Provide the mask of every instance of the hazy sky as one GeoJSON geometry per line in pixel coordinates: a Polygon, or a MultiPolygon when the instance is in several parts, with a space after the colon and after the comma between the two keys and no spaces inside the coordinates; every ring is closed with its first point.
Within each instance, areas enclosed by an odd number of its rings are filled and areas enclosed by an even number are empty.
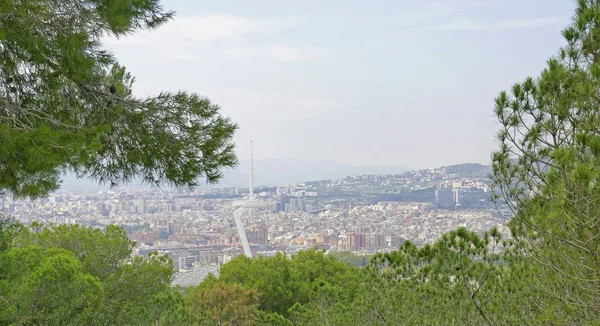
{"type": "Polygon", "coordinates": [[[399,165],[421,168],[466,162],[488,163],[491,151],[497,146],[494,137],[498,127],[493,116],[493,100],[497,93],[528,76],[537,75],[563,42],[559,32],[569,22],[575,2],[564,0],[428,0],[351,1],[345,0],[259,1],[211,1],[167,0],[163,7],[177,11],[176,19],[156,31],[139,33],[119,40],[110,40],[105,43],[136,78],[135,91],[137,95],[157,94],[160,90],[187,90],[206,96],[222,107],[222,113],[238,123],[240,128],[235,138],[240,160],[249,158],[248,141],[253,139],[256,159],[325,159],[358,166],[376,166],[399,165]]]}

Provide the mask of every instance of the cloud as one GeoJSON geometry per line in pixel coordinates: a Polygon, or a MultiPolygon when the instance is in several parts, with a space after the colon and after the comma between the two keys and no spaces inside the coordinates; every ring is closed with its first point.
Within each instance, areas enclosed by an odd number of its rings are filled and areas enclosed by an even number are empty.
{"type": "Polygon", "coordinates": [[[457,3],[446,1],[436,1],[434,2],[418,2],[409,4],[404,8],[402,13],[388,17],[380,18],[378,24],[383,27],[410,27],[421,24],[431,22],[435,22],[452,16],[460,9],[457,3]]]}
{"type": "Polygon", "coordinates": [[[155,61],[165,60],[183,62],[191,64],[200,60],[203,55],[211,54],[224,57],[231,60],[248,60],[265,59],[291,63],[306,60],[314,60],[322,57],[326,53],[324,49],[312,46],[277,44],[265,44],[253,46],[242,46],[252,37],[282,32],[299,25],[303,22],[296,17],[278,18],[257,18],[229,15],[207,15],[195,17],[178,17],[156,30],[150,31],[143,31],[121,39],[109,38],[104,40],[104,44],[119,54],[135,54],[155,61]]]}
{"type": "Polygon", "coordinates": [[[243,37],[254,34],[266,33],[289,28],[298,24],[299,20],[294,18],[284,19],[255,18],[221,14],[223,15],[188,16],[178,17],[162,26],[156,30],[142,31],[128,37],[118,40],[114,38],[108,38],[106,43],[120,43],[124,40],[127,40],[129,44],[137,44],[167,37],[173,41],[214,42],[243,37]]]}
{"type": "Polygon", "coordinates": [[[474,18],[481,16],[482,11],[497,17],[499,10],[511,5],[508,0],[438,0],[436,1],[423,1],[406,6],[403,13],[383,20],[379,24],[385,27],[398,27],[405,31],[439,30],[470,31],[529,28],[567,24],[567,20],[554,17],[535,17],[520,19],[508,17],[500,17],[495,21],[484,21],[474,18]]]}
{"type": "Polygon", "coordinates": [[[522,28],[520,27],[529,28],[546,26],[559,25],[563,25],[569,22],[563,19],[548,17],[545,18],[535,18],[523,20],[510,20],[503,23],[501,27],[508,28],[522,28]]]}
{"type": "Polygon", "coordinates": [[[306,60],[314,60],[319,59],[326,55],[326,51],[320,47],[308,46],[273,45],[269,46],[239,47],[227,49],[223,51],[227,58],[233,60],[254,60],[259,59],[274,60],[282,62],[287,62],[291,63],[306,60]]]}
{"type": "Polygon", "coordinates": [[[334,96],[329,94],[310,91],[287,90],[287,91],[252,92],[234,91],[219,92],[211,94],[211,98],[228,110],[228,114],[241,123],[263,124],[268,123],[291,123],[305,120],[318,119],[344,114],[355,109],[359,104],[355,98],[348,96],[334,96]],[[251,111],[255,114],[247,114],[251,111]]]}
{"type": "Polygon", "coordinates": [[[550,17],[541,17],[539,18],[535,18],[512,20],[508,20],[496,22],[481,22],[466,18],[455,18],[446,23],[417,27],[414,29],[423,30],[444,30],[467,31],[478,31],[487,30],[508,29],[531,28],[566,24],[566,20],[550,17]]]}

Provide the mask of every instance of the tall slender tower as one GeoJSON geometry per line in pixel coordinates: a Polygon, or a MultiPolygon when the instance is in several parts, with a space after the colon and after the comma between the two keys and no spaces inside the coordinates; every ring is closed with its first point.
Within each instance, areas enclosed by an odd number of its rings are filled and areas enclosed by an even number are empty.
{"type": "Polygon", "coordinates": [[[253,148],[252,141],[250,141],[250,168],[249,187],[249,199],[250,201],[254,200],[253,183],[253,148]]]}
{"type": "Polygon", "coordinates": [[[249,196],[248,200],[236,201],[232,202],[235,209],[233,213],[236,226],[238,230],[241,242],[246,256],[251,258],[252,254],[250,248],[246,235],[243,223],[241,219],[244,214],[250,213],[253,209],[258,208],[264,208],[268,206],[267,201],[254,200],[253,183],[253,157],[252,142],[250,143],[251,149],[250,176],[249,187],[249,196]]]}

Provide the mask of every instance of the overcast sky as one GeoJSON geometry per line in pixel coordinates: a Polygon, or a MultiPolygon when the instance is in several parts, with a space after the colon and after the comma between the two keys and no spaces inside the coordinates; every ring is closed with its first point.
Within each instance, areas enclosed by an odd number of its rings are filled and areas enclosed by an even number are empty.
{"type": "Polygon", "coordinates": [[[256,159],[304,159],[331,160],[357,166],[385,166],[398,165],[423,168],[466,162],[488,163],[491,151],[497,146],[494,137],[498,127],[493,116],[493,100],[498,92],[527,77],[537,75],[563,42],[559,32],[571,19],[574,2],[566,0],[426,0],[353,1],[345,0],[259,1],[212,1],[164,0],[164,8],[177,11],[176,19],[155,31],[139,33],[119,40],[109,40],[105,43],[136,78],[135,93],[140,96],[155,94],[162,90],[187,90],[206,96],[222,107],[222,113],[238,123],[240,128],[235,137],[239,159],[249,158],[248,142],[253,139],[256,159]]]}

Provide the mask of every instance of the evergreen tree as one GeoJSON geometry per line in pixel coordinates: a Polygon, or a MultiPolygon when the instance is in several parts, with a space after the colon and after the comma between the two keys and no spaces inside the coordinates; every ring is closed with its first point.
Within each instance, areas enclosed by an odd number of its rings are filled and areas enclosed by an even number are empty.
{"type": "Polygon", "coordinates": [[[538,290],[545,294],[534,304],[544,307],[548,320],[554,322],[579,324],[600,319],[600,236],[600,225],[598,218],[600,211],[600,122],[600,97],[600,0],[579,0],[572,23],[562,32],[567,44],[551,59],[540,76],[514,85],[510,94],[503,92],[496,99],[496,115],[502,126],[498,136],[501,147],[493,156],[493,178],[499,201],[503,201],[516,213],[510,224],[513,235],[532,264],[537,264],[540,274],[534,280],[538,290]]]}
{"type": "Polygon", "coordinates": [[[257,319],[254,312],[259,304],[259,295],[257,291],[253,289],[244,289],[240,284],[228,284],[216,281],[217,282],[206,282],[192,290],[189,294],[189,306],[191,319],[195,325],[254,325],[257,319]]]}
{"type": "Polygon", "coordinates": [[[163,10],[158,0],[131,1],[127,0],[5,0],[0,2],[0,192],[8,192],[18,196],[43,196],[59,187],[61,175],[65,170],[74,170],[79,177],[91,177],[102,183],[118,184],[139,176],[144,182],[156,185],[194,186],[202,176],[212,183],[220,179],[222,168],[236,165],[232,137],[237,125],[219,114],[219,107],[205,98],[182,91],[172,93],[164,92],[153,97],[141,98],[133,95],[131,89],[134,79],[101,44],[102,37],[120,37],[140,30],[157,28],[171,19],[175,13],[163,10]]]}
{"type": "Polygon", "coordinates": [[[186,315],[182,295],[170,288],[174,271],[171,259],[167,255],[152,254],[148,257],[130,257],[133,242],[128,239],[123,229],[116,226],[110,226],[104,230],[65,225],[53,226],[35,223],[27,227],[0,217],[0,237],[7,245],[0,249],[0,324],[93,325],[117,325],[177,323],[185,320],[186,315]]]}

